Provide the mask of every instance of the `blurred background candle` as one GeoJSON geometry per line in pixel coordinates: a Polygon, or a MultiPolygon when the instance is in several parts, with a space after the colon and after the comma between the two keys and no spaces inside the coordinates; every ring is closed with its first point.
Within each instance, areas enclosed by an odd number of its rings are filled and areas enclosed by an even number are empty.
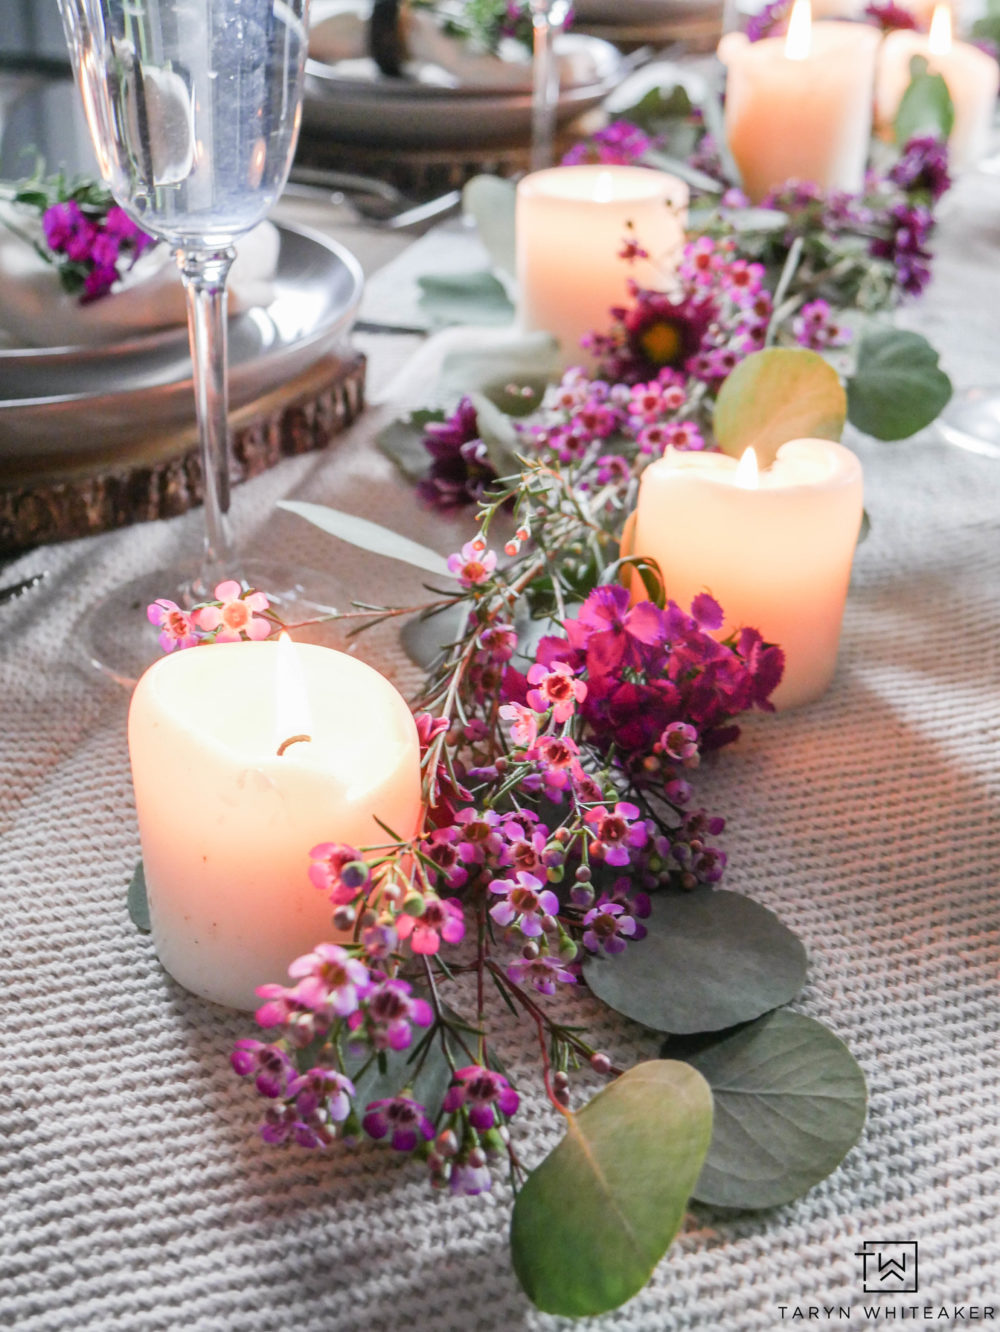
{"type": "Polygon", "coordinates": [[[811,181],[823,187],[858,192],[863,183],[871,130],[871,115],[876,53],[881,36],[875,28],[864,24],[834,21],[811,22],[809,0],[796,0],[786,35],[750,42],[743,33],[726,34],[717,53],[727,68],[725,120],[727,141],[741,175],[744,190],[755,203],[787,180],[811,181]]]}
{"type": "Polygon", "coordinates": [[[517,187],[516,230],[519,318],[523,329],[551,331],[559,341],[562,366],[593,363],[580,349],[580,339],[592,330],[606,332],[610,327],[609,309],[627,303],[627,280],[632,277],[641,285],[660,289],[668,283],[681,253],[689,191],[684,183],[664,173],[636,166],[586,166],[556,167],[525,176],[517,187]],[[627,236],[633,236],[650,258],[629,264],[619,256],[627,236]]]}
{"type": "Polygon", "coordinates": [[[767,641],[779,644],[786,654],[785,676],[772,698],[778,707],[794,707],[819,697],[829,685],[835,669],[841,622],[862,514],[862,470],[856,455],[839,444],[815,438],[784,443],[771,467],[758,473],[751,450],[742,462],[723,454],[671,452],[649,466],[642,475],[634,534],[634,553],[657,559],[669,597],[685,608],[699,592],[708,591],[720,602],[726,617],[719,637],[743,626],[756,627],[767,641]]]}
{"type": "Polygon", "coordinates": [[[901,30],[889,33],[884,40],[879,56],[876,90],[876,120],[882,132],[889,132],[902,98],[911,79],[910,64],[915,56],[925,57],[930,72],[940,74],[947,84],[954,108],[955,118],[949,141],[949,164],[953,171],[961,171],[986,155],[1000,81],[1000,69],[993,58],[971,44],[953,41],[951,12],[947,4],[939,4],[934,11],[929,34],[901,30]]]}
{"type": "Polygon", "coordinates": [[[414,720],[402,696],[378,672],[349,656],[323,647],[286,644],[292,658],[281,664],[282,644],[244,642],[187,649],[158,661],[140,678],[129,715],[129,744],[154,943],[161,962],[178,982],[202,997],[236,1008],[254,1008],[256,985],[287,979],[287,964],[322,940],[335,938],[330,900],[308,879],[310,849],[325,840],[370,845],[386,841],[375,815],[405,838],[416,831],[420,808],[419,746],[414,720]]]}

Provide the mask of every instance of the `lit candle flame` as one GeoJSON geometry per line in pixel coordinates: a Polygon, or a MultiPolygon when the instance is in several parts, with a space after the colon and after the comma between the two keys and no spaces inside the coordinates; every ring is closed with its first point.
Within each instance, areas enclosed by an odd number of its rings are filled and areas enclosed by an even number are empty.
{"type": "Polygon", "coordinates": [[[597,177],[594,187],[594,201],[599,202],[612,202],[614,195],[614,179],[610,171],[602,171],[597,177]]]}
{"type": "Polygon", "coordinates": [[[808,58],[811,47],[811,7],[810,0],[795,0],[790,16],[786,36],[784,53],[787,59],[800,61],[808,58]]]}
{"type": "Polygon", "coordinates": [[[759,468],[755,452],[752,447],[748,447],[744,452],[737,466],[734,476],[735,484],[743,489],[757,489],[759,485],[759,468]]]}
{"type": "Polygon", "coordinates": [[[292,641],[285,631],[279,635],[276,658],[275,685],[276,748],[278,756],[282,755],[291,743],[310,741],[311,718],[301,660],[292,641]]]}
{"type": "Polygon", "coordinates": [[[938,3],[934,9],[928,36],[928,50],[931,55],[942,56],[950,52],[952,45],[952,26],[950,5],[944,3],[938,3]]]}

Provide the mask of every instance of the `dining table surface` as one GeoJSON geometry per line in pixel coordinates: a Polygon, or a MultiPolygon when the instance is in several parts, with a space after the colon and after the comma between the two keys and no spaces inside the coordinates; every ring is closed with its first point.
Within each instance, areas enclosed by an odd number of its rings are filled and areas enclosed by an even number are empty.
{"type": "MultiPolygon", "coordinates": [[[[432,1193],[422,1168],[377,1145],[316,1151],[268,1146],[257,1136],[258,1101],[228,1064],[233,1041],[254,1034],[253,1018],[198,999],[171,981],[129,916],[125,893],[140,851],[126,742],[127,691],[88,668],[77,645],[78,618],[115,584],[198,551],[201,511],[25,552],[0,571],[0,586],[42,572],[42,582],[0,607],[0,1327],[33,1332],[389,1332],[540,1332],[574,1325],[534,1309],[512,1274],[508,1243],[510,1192],[502,1180],[477,1198],[432,1193]]],[[[870,531],[856,553],[835,682],[822,699],[799,710],[747,718],[740,741],[698,770],[698,800],[726,818],[727,887],[770,906],[806,943],[810,972],[795,1008],[830,1025],[859,1059],[870,1087],[867,1127],[840,1167],[799,1201],[758,1214],[695,1206],[645,1289],[623,1307],[580,1326],[636,1332],[747,1332],[822,1321],[867,1328],[874,1304],[913,1305],[907,1317],[949,1328],[1000,1317],[1000,461],[952,446],[932,427],[913,439],[888,444],[847,434],[863,462],[870,531]],[[866,1295],[859,1250],[869,1240],[919,1246],[919,1293],[866,1295]]],[[[421,400],[436,339],[379,329],[413,306],[414,280],[474,244],[456,221],[416,241],[367,226],[324,199],[285,198],[277,215],[333,234],[358,253],[370,279],[354,343],[368,355],[368,408],[323,451],[287,460],[235,490],[232,517],[241,548],[334,573],[353,597],[388,606],[420,601],[421,573],[346,544],[274,506],[283,498],[312,499],[379,522],[448,555],[473,533],[471,511],[445,516],[420,506],[411,485],[374,446],[379,428],[421,400]]],[[[957,388],[1000,381],[1000,177],[982,169],[959,180],[942,210],[932,287],[894,317],[931,338],[957,388]]],[[[522,1097],[518,1152],[531,1166],[561,1134],[531,1059],[535,1032],[502,1026],[502,1054],[522,1097]]],[[[618,1061],[656,1057],[659,1037],[603,1008],[580,986],[550,1001],[566,1020],[586,1022],[618,1061]]],[[[420,677],[390,623],[356,639],[351,649],[412,695],[420,677]]],[[[573,1090],[578,1104],[596,1084],[588,1075],[573,1090]]]]}

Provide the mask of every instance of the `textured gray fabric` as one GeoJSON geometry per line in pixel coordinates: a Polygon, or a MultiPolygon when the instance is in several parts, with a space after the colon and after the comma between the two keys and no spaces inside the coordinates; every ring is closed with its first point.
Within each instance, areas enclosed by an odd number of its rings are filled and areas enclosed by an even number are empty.
{"type": "MultiPolygon", "coordinates": [[[[551,1332],[568,1324],[533,1311],[508,1268],[508,1192],[455,1201],[430,1194],[421,1173],[376,1148],[318,1155],[268,1148],[255,1137],[256,1100],[228,1069],[229,1047],[252,1023],[191,998],[166,978],[126,915],[124,889],[139,850],[127,766],[124,693],[89,676],[73,659],[74,618],[112,583],[193,547],[201,515],[29,554],[8,575],[50,569],[47,585],[0,611],[0,973],[1,1325],[23,1332],[348,1332],[406,1327],[421,1332],[551,1332]]],[[[857,1250],[864,1239],[920,1241],[920,1294],[891,1300],[934,1308],[936,1326],[967,1325],[936,1313],[941,1306],[1000,1305],[998,1062],[1000,919],[996,817],[1000,791],[1000,465],[927,440],[887,446],[861,443],[873,532],[857,556],[838,676],[828,696],[805,711],[751,722],[740,745],[698,774],[704,804],[728,816],[729,886],[770,904],[807,943],[812,964],[800,1008],[823,1019],[850,1044],[869,1076],[872,1109],[864,1138],[838,1171],[803,1200],[763,1216],[696,1210],[647,1289],[623,1309],[588,1325],[621,1332],[770,1329],[790,1325],[795,1306],[852,1306],[851,1327],[867,1326],[862,1307],[888,1298],[863,1295],[857,1250]]],[[[400,601],[419,586],[402,567],[356,553],[271,508],[283,494],[326,501],[397,526],[415,538],[454,550],[460,532],[421,510],[371,446],[372,415],[322,457],[294,460],[242,488],[235,499],[240,536],[261,550],[334,568],[366,599],[400,601]]],[[[905,316],[941,344],[960,383],[988,376],[997,347],[999,187],[976,179],[965,184],[947,217],[934,292],[905,316]]],[[[520,1127],[523,1158],[536,1162],[559,1133],[533,1078],[531,1033],[509,1027],[504,1051],[525,1095],[520,1127]]],[[[607,1049],[624,1057],[655,1053],[656,1041],[631,1024],[601,1017],[584,993],[560,997],[566,1013],[596,1022],[607,1049]]],[[[406,686],[412,678],[389,632],[361,641],[361,652],[406,686]]],[[[384,383],[412,344],[373,338],[375,380],[384,383]]]]}

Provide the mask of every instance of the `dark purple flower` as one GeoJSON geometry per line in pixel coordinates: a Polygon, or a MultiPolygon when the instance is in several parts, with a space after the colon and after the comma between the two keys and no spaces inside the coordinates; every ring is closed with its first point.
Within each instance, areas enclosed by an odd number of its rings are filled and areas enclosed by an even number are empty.
{"type": "Polygon", "coordinates": [[[344,1075],[330,1068],[314,1067],[292,1081],[287,1090],[288,1099],[294,1099],[299,1116],[304,1120],[319,1116],[324,1120],[339,1124],[347,1119],[351,1110],[351,1098],[355,1092],[354,1083],[344,1075]]]}
{"type": "Polygon", "coordinates": [[[426,1028],[433,1020],[433,1009],[424,999],[413,996],[411,985],[402,979],[379,976],[364,994],[359,1010],[352,1014],[348,1020],[349,1030],[356,1031],[362,1026],[373,1048],[380,1050],[402,1050],[410,1045],[412,1038],[411,1023],[426,1028]]]}
{"type": "Polygon", "coordinates": [[[375,1101],[368,1105],[362,1123],[364,1131],[376,1141],[389,1136],[392,1149],[405,1152],[412,1151],[423,1140],[430,1140],[434,1135],[434,1124],[430,1119],[424,1106],[412,1099],[404,1096],[396,1096],[375,1101]]]}
{"type": "Polygon", "coordinates": [[[934,203],[950,188],[951,182],[948,167],[948,143],[932,135],[919,135],[907,141],[900,157],[888,173],[889,179],[909,193],[925,192],[934,203]]]}
{"type": "Polygon", "coordinates": [[[542,917],[554,915],[559,909],[558,899],[555,893],[543,887],[542,882],[533,875],[522,871],[517,873],[516,879],[495,879],[489,885],[489,891],[503,898],[490,908],[489,915],[502,927],[512,927],[518,929],[526,938],[539,937],[543,933],[542,917]]]}
{"type": "Polygon", "coordinates": [[[497,1126],[498,1116],[511,1117],[519,1107],[519,1095],[511,1088],[505,1076],[477,1064],[456,1071],[443,1103],[443,1112],[451,1114],[463,1107],[467,1108],[470,1124],[479,1131],[486,1131],[497,1126]]]}
{"type": "Polygon", "coordinates": [[[231,1057],[232,1068],[242,1077],[253,1076],[257,1090],[263,1097],[276,1098],[286,1095],[290,1083],[297,1074],[297,1070],[285,1051],[281,1047],[251,1039],[241,1039],[236,1042],[231,1057]]]}
{"type": "Polygon", "coordinates": [[[418,483],[417,494],[426,503],[436,508],[447,510],[478,502],[497,478],[497,473],[490,463],[486,446],[480,437],[476,409],[468,397],[463,397],[454,413],[444,421],[428,423],[424,428],[424,446],[433,459],[428,475],[418,483]]]}
{"type": "Polygon", "coordinates": [[[585,650],[588,672],[591,678],[628,666],[636,666],[641,659],[641,647],[657,643],[662,639],[664,628],[662,613],[652,602],[643,601],[631,606],[628,589],[614,584],[596,587],[588,596],[580,610],[571,634],[571,642],[585,650]]]}
{"type": "Polygon", "coordinates": [[[576,976],[565,965],[559,957],[549,954],[542,954],[532,959],[521,957],[512,960],[507,967],[507,973],[511,980],[522,986],[528,980],[536,991],[546,994],[554,994],[558,983],[576,983],[576,976]]]}
{"type": "Polygon", "coordinates": [[[864,15],[884,31],[901,30],[912,30],[919,27],[915,13],[891,0],[872,0],[865,8],[864,15]]]}
{"type": "Polygon", "coordinates": [[[773,0],[749,18],[744,30],[750,42],[755,42],[767,37],[779,34],[783,31],[792,7],[792,0],[773,0]]]}
{"type": "Polygon", "coordinates": [[[586,913],[583,919],[584,931],[582,938],[584,946],[590,951],[596,954],[602,953],[612,956],[625,950],[628,940],[637,933],[637,924],[634,918],[626,912],[625,907],[619,903],[603,901],[586,913]]]}

